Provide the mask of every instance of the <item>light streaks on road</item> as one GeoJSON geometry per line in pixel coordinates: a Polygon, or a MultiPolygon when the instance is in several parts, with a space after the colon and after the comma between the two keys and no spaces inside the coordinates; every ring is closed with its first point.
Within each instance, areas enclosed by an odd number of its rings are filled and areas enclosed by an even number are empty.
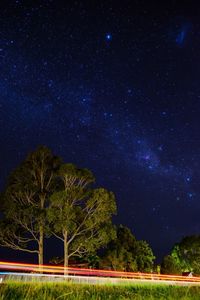
{"type": "Polygon", "coordinates": [[[45,265],[28,264],[24,263],[10,262],[0,262],[0,270],[5,271],[0,274],[10,274],[15,275],[20,274],[24,276],[29,275],[33,277],[46,276],[59,278],[61,279],[67,276],[70,278],[79,278],[81,277],[84,282],[84,278],[90,278],[90,283],[92,278],[96,281],[99,279],[103,279],[107,280],[112,279],[112,280],[117,279],[130,279],[128,280],[134,279],[140,281],[154,281],[163,282],[189,283],[200,284],[200,277],[189,277],[173,275],[164,275],[149,273],[132,272],[128,272],[105,270],[90,269],[84,268],[79,268],[71,267],[65,268],[61,266],[45,265]]]}

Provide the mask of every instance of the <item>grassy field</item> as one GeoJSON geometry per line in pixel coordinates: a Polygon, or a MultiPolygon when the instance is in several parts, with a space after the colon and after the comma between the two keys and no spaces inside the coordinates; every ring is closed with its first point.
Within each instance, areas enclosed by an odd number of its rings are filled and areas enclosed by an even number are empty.
{"type": "Polygon", "coordinates": [[[138,285],[134,284],[130,285],[94,285],[66,283],[38,283],[30,282],[26,283],[18,282],[9,282],[0,285],[0,300],[19,300],[23,299],[30,300],[52,300],[57,299],[61,300],[65,299],[74,300],[85,300],[89,299],[96,300],[116,300],[118,299],[123,300],[134,299],[138,300],[165,299],[175,300],[186,299],[200,300],[200,287],[171,286],[159,285],[138,285]]]}

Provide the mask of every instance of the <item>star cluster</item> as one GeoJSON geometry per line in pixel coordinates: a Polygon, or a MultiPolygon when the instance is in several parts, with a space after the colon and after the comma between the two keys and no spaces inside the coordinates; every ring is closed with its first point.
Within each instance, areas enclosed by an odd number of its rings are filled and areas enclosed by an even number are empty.
{"type": "Polygon", "coordinates": [[[0,33],[0,106],[1,176],[0,180],[1,188],[5,185],[7,174],[23,160],[27,153],[40,144],[45,144],[66,161],[75,163],[80,166],[89,168],[95,173],[97,183],[115,192],[118,206],[118,215],[115,221],[129,226],[137,237],[149,241],[158,257],[167,252],[183,235],[199,233],[200,162],[199,116],[200,112],[200,69],[199,65],[200,31],[199,18],[194,17],[187,8],[177,5],[157,7],[158,15],[154,15],[155,7],[147,1],[125,1],[123,6],[114,1],[102,1],[96,5],[88,1],[76,1],[63,3],[53,0],[28,2],[21,0],[1,4],[0,33]]]}

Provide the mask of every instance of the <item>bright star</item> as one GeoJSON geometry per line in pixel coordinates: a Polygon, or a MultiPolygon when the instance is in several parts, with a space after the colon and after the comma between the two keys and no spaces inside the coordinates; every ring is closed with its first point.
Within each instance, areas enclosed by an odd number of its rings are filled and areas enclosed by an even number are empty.
{"type": "Polygon", "coordinates": [[[107,35],[106,33],[106,40],[108,41],[112,40],[112,35],[108,33],[107,35]]]}

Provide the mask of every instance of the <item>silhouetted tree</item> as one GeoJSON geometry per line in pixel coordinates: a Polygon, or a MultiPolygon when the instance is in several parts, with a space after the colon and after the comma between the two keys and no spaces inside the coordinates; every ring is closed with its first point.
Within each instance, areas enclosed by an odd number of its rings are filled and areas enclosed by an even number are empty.
{"type": "Polygon", "coordinates": [[[31,153],[11,175],[6,189],[1,198],[3,209],[3,218],[0,224],[0,245],[6,247],[13,249],[37,254],[39,264],[43,265],[43,250],[46,216],[46,209],[49,197],[53,190],[54,179],[57,170],[60,164],[60,159],[52,154],[52,153],[48,148],[41,146],[35,151],[31,153]]]}
{"type": "Polygon", "coordinates": [[[59,171],[59,177],[61,181],[61,189],[53,194],[50,198],[50,206],[48,210],[48,214],[49,224],[52,229],[52,234],[63,242],[64,252],[64,265],[66,268],[70,257],[82,257],[89,253],[93,253],[102,246],[108,243],[115,235],[115,231],[112,225],[112,215],[116,213],[116,206],[114,194],[104,189],[105,188],[92,189],[91,185],[94,181],[93,173],[86,169],[80,169],[71,164],[64,164],[59,171]]]}

